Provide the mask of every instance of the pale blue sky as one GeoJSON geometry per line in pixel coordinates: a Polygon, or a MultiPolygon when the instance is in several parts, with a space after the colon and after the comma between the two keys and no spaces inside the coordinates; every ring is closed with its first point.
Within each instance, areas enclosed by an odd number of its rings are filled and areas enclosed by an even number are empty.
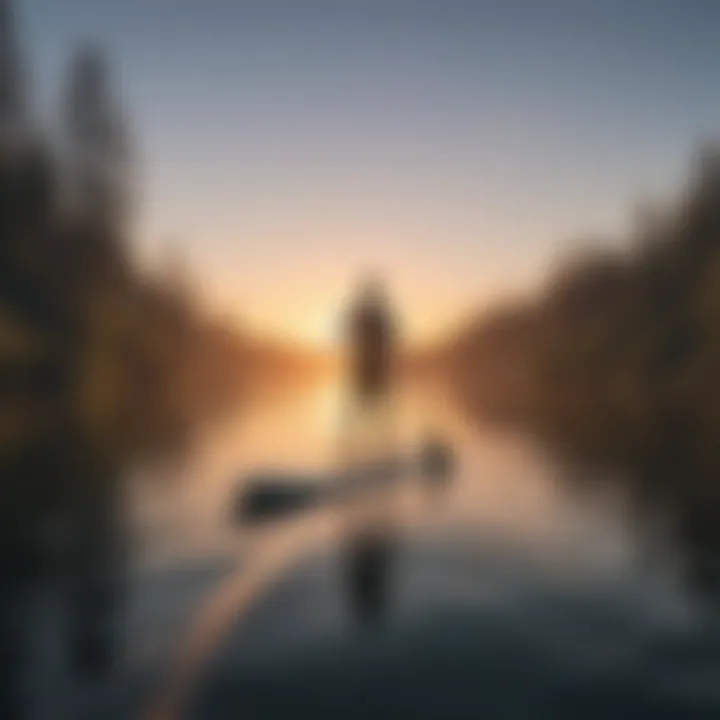
{"type": "Polygon", "coordinates": [[[211,301],[256,323],[308,335],[317,332],[360,270],[369,265],[386,273],[413,332],[426,334],[489,298],[531,287],[561,250],[587,235],[617,235],[627,223],[634,200],[641,195],[664,195],[680,184],[695,142],[720,134],[720,3],[707,0],[307,0],[18,0],[18,9],[39,104],[48,123],[68,56],[79,40],[94,39],[106,46],[116,66],[141,153],[137,244],[144,257],[156,257],[168,242],[183,246],[211,301]]]}

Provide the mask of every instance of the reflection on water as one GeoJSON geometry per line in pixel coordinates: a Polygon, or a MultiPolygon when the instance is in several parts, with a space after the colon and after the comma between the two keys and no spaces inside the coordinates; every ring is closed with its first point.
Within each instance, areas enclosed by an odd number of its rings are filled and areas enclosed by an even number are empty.
{"type": "MultiPolygon", "coordinates": [[[[673,710],[720,707],[712,672],[720,662],[720,639],[694,607],[671,552],[647,553],[658,545],[639,537],[636,512],[610,484],[576,482],[567,468],[556,465],[532,439],[470,424],[440,389],[407,385],[397,396],[401,448],[413,448],[430,433],[451,439],[457,458],[457,477],[439,494],[412,482],[400,487],[380,534],[367,534],[367,543],[348,544],[348,516],[329,506],[258,528],[237,528],[228,512],[241,478],[259,466],[312,472],[332,469],[337,462],[338,420],[343,403],[337,385],[328,381],[294,393],[263,399],[230,422],[205,428],[183,458],[137,470],[129,486],[134,549],[126,622],[129,667],[94,717],[109,717],[108,702],[122,718],[138,717],[137,709],[173,708],[177,718],[192,704],[201,718],[225,717],[222,713],[241,706],[256,717],[286,717],[296,704],[315,717],[345,717],[350,696],[371,694],[379,716],[394,717],[392,707],[411,717],[473,717],[480,709],[501,717],[525,717],[521,707],[496,715],[518,688],[537,699],[562,686],[577,713],[592,694],[606,699],[596,708],[619,709],[620,717],[635,717],[653,707],[674,718],[673,710]],[[381,606],[389,613],[379,632],[366,632],[349,622],[342,583],[349,566],[358,571],[349,581],[371,590],[354,594],[357,617],[371,619],[381,606]],[[436,682],[455,688],[451,698],[429,698],[436,682]]],[[[44,702],[51,713],[58,696],[46,687],[44,702]]]]}
{"type": "MultiPolygon", "coordinates": [[[[223,600],[183,626],[191,648],[203,647],[180,672],[183,703],[194,693],[200,668],[210,665],[233,678],[232,697],[252,698],[263,717],[284,716],[290,705],[268,710],[269,695],[249,689],[250,677],[266,688],[295,691],[293,657],[317,664],[317,682],[325,686],[325,672],[339,673],[334,652],[341,653],[346,672],[362,678],[366,662],[380,663],[395,678],[394,643],[413,637],[419,652],[460,657],[489,671],[487,653],[497,654],[496,673],[508,672],[522,652],[529,683],[539,684],[553,662],[556,681],[579,686],[597,675],[597,690],[616,697],[620,683],[630,682],[634,692],[653,695],[647,684],[676,682],[674,703],[714,703],[714,695],[699,674],[691,679],[702,687],[688,688],[686,653],[703,653],[720,661],[709,634],[697,649],[697,621],[668,556],[648,559],[620,496],[579,491],[530,439],[469,425],[441,392],[408,387],[399,395],[402,442],[410,447],[431,427],[452,439],[458,455],[458,477],[439,501],[410,487],[400,499],[397,546],[379,563],[367,563],[368,572],[392,573],[393,598],[391,623],[370,651],[357,657],[351,631],[343,617],[340,588],[343,524],[331,513],[319,512],[256,531],[240,531],[223,521],[238,478],[259,466],[308,469],[331,467],[335,460],[340,399],[335,386],[329,384],[256,406],[236,423],[206,432],[186,467],[180,492],[157,482],[153,506],[145,495],[136,508],[156,534],[144,544],[144,563],[155,569],[179,563],[233,557],[237,562],[223,591],[223,600]]],[[[411,680],[397,670],[397,697],[411,680]]],[[[483,699],[476,689],[467,690],[466,704],[483,699]]],[[[372,542],[359,550],[372,553],[372,542]]],[[[368,597],[368,613],[376,598],[368,597]]]]}
{"type": "MultiPolygon", "coordinates": [[[[444,532],[478,532],[523,542],[555,559],[565,554],[579,555],[591,565],[629,562],[633,539],[627,535],[617,502],[608,497],[587,497],[571,492],[572,486],[557,483],[559,471],[529,439],[470,426],[443,395],[414,389],[404,391],[398,403],[400,446],[408,449],[423,439],[428,426],[451,438],[459,458],[458,479],[436,513],[427,512],[427,502],[418,492],[403,498],[406,522],[418,524],[427,534],[441,526],[444,532]]],[[[184,463],[152,471],[172,474],[173,482],[149,481],[145,473],[139,474],[134,501],[136,523],[154,533],[142,544],[145,562],[165,556],[222,552],[238,547],[238,530],[225,521],[229,502],[234,495],[239,478],[260,467],[281,470],[330,470],[337,461],[337,431],[341,400],[336,384],[326,383],[290,397],[277,398],[252,408],[237,420],[222,427],[208,428],[184,463]]]]}
{"type": "Polygon", "coordinates": [[[335,384],[328,383],[300,390],[296,393],[267,397],[244,409],[242,415],[220,426],[205,427],[183,462],[160,468],[151,468],[137,473],[133,487],[134,517],[142,538],[144,530],[149,533],[141,543],[143,563],[166,561],[176,556],[231,552],[238,548],[238,529],[230,523],[230,502],[234,496],[237,482],[252,469],[269,467],[276,469],[329,468],[334,463],[339,392],[335,384]]]}

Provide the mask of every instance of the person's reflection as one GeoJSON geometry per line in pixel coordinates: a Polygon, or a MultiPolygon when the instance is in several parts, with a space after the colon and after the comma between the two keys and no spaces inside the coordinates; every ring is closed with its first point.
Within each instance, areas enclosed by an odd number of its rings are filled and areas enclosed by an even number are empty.
{"type": "MultiPolygon", "coordinates": [[[[372,279],[362,287],[358,298],[349,315],[347,329],[348,373],[348,407],[342,442],[343,463],[351,466],[391,456],[394,450],[394,427],[392,407],[392,366],[395,330],[389,306],[379,283],[372,279]]],[[[391,562],[395,542],[392,503],[388,488],[363,488],[353,493],[347,508],[347,542],[344,558],[344,578],[349,610],[355,619],[364,624],[380,622],[387,613],[391,591],[391,562]]]]}
{"type": "Polygon", "coordinates": [[[436,504],[446,497],[454,472],[454,459],[451,447],[437,434],[428,434],[421,449],[420,458],[420,472],[425,481],[431,501],[436,504]]]}
{"type": "Polygon", "coordinates": [[[345,565],[345,579],[348,605],[351,615],[356,621],[365,626],[376,626],[386,618],[390,603],[392,571],[392,564],[395,535],[390,527],[378,525],[355,529],[346,548],[345,565]]]}

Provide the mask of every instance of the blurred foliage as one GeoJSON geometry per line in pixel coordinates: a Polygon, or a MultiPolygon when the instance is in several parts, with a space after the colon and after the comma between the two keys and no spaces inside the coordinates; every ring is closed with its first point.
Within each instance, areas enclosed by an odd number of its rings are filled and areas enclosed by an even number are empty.
{"type": "Polygon", "coordinates": [[[152,458],[182,451],[199,424],[237,410],[253,394],[305,378],[320,367],[316,357],[289,344],[259,340],[204,310],[187,274],[175,265],[153,270],[141,267],[131,252],[134,171],[131,136],[104,52],[94,46],[81,49],[70,64],[61,105],[61,132],[49,142],[32,116],[22,54],[8,0],[0,0],[0,197],[0,717],[19,717],[23,699],[20,669],[26,661],[24,627],[32,622],[26,595],[50,579],[60,583],[69,601],[69,648],[75,670],[94,674],[107,672],[117,654],[114,611],[121,602],[125,535],[124,471],[152,458]]]}
{"type": "Polygon", "coordinates": [[[49,580],[60,585],[68,609],[68,649],[75,671],[95,675],[108,672],[118,654],[115,611],[122,605],[122,580],[125,570],[125,471],[155,457],[183,451],[198,425],[234,412],[255,394],[303,379],[321,367],[316,357],[291,345],[257,339],[204,310],[188,274],[174,265],[151,270],[140,265],[132,254],[134,159],[130,131],[107,59],[99,47],[83,47],[70,63],[60,108],[60,132],[49,141],[30,109],[31,96],[9,0],[0,0],[0,401],[0,717],[22,717],[26,632],[33,620],[28,593],[39,592],[49,580]]]}
{"type": "Polygon", "coordinates": [[[42,139],[25,118],[19,121],[10,109],[0,120],[0,320],[0,374],[4,396],[0,416],[0,441],[8,449],[25,433],[30,438],[55,426],[73,425],[94,448],[124,459],[164,447],[166,443],[183,437],[199,421],[235,406],[258,384],[310,369],[312,360],[291,347],[262,342],[201,311],[189,280],[183,275],[141,269],[130,254],[128,206],[131,182],[128,133],[103,54],[97,49],[83,49],[71,65],[65,107],[65,136],[53,146],[42,139]]]}
{"type": "Polygon", "coordinates": [[[0,65],[0,233],[0,559],[0,579],[7,589],[14,586],[46,529],[58,523],[72,527],[77,546],[112,544],[113,513],[122,512],[116,500],[126,468],[153,457],[182,450],[199,424],[237,410],[254,392],[297,380],[316,369],[316,359],[292,346],[258,340],[203,309],[187,273],[174,266],[150,270],[141,266],[131,254],[134,159],[130,132],[106,57],[98,47],[82,48],[70,63],[62,106],[62,132],[49,142],[30,113],[22,59],[8,3],[0,1],[0,53],[12,60],[0,65]],[[89,521],[107,516],[106,522],[89,521]]]}
{"type": "Polygon", "coordinates": [[[600,243],[555,268],[540,295],[532,300],[497,308],[462,330],[436,359],[449,363],[469,405],[480,415],[525,424],[572,448],[608,461],[630,462],[654,447],[663,432],[678,440],[681,434],[693,442],[693,456],[704,463],[720,462],[714,438],[719,430],[715,371],[720,354],[720,155],[713,149],[703,149],[686,192],[674,208],[652,213],[629,234],[624,251],[606,249],[618,243],[600,243]]]}
{"type": "Polygon", "coordinates": [[[644,213],[619,250],[617,242],[599,242],[554,269],[540,293],[530,301],[500,307],[471,323],[434,357],[435,364],[448,371],[463,403],[475,417],[521,425],[542,436],[564,459],[632,470],[625,474],[645,508],[659,504],[673,515],[685,540],[696,546],[720,548],[720,533],[713,532],[720,509],[720,383],[720,152],[707,146],[699,152],[685,190],[673,206],[663,206],[644,213]]]}

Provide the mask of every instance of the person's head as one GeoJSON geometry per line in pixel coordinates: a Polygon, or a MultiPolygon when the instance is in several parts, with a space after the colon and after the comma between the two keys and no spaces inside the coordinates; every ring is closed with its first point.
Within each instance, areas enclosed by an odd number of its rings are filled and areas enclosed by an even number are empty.
{"type": "Polygon", "coordinates": [[[356,293],[354,302],[356,310],[363,312],[381,313],[387,315],[390,309],[384,282],[378,274],[368,271],[360,281],[358,289],[356,293]]]}

